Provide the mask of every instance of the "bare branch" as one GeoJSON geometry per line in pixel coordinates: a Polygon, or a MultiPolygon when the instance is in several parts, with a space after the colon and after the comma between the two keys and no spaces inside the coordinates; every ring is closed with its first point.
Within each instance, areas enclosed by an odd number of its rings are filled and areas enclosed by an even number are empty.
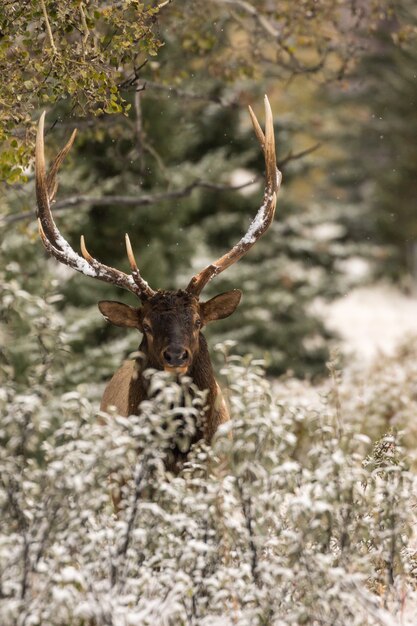
{"type": "Polygon", "coordinates": [[[54,41],[50,24],[45,4],[44,0],[40,0],[40,2],[42,10],[44,16],[45,24],[48,36],[53,53],[56,54],[57,50],[54,41]]]}
{"type": "Polygon", "coordinates": [[[280,170],[282,168],[290,162],[296,160],[298,160],[314,152],[321,147],[321,143],[317,143],[312,146],[304,150],[294,154],[291,150],[288,155],[281,160],[278,165],[280,170]]]}
{"type": "Polygon", "coordinates": [[[243,0],[214,0],[215,3],[225,5],[230,5],[235,6],[241,9],[254,18],[262,28],[267,34],[275,39],[278,39],[280,35],[280,31],[263,15],[251,4],[243,0]]]}
{"type": "Polygon", "coordinates": [[[162,91],[167,92],[171,95],[182,99],[207,102],[212,102],[218,104],[223,107],[238,107],[238,100],[236,97],[231,99],[222,98],[222,97],[208,93],[198,93],[180,89],[171,85],[164,85],[164,84],[146,80],[142,86],[147,92],[148,96],[152,96],[154,92],[162,91]]]}
{"type": "Polygon", "coordinates": [[[82,42],[83,40],[83,45],[85,46],[89,37],[89,31],[88,27],[84,10],[83,1],[81,1],[79,7],[83,32],[84,32],[82,42]]]}
{"type": "MultiPolygon", "coordinates": [[[[59,201],[54,204],[54,213],[59,212],[85,204],[89,205],[106,206],[122,205],[125,206],[148,206],[162,201],[185,197],[189,195],[195,189],[200,188],[215,191],[236,191],[244,188],[256,183],[259,179],[256,177],[242,184],[236,185],[225,185],[213,183],[206,181],[195,181],[184,188],[163,193],[151,195],[131,196],[117,195],[96,197],[82,194],[68,197],[59,201]]],[[[0,218],[0,226],[14,223],[29,219],[35,219],[35,214],[31,211],[26,211],[15,215],[10,215],[0,218]]]]}
{"type": "MultiPolygon", "coordinates": [[[[231,185],[214,183],[209,181],[195,181],[181,189],[166,192],[158,194],[144,194],[140,196],[113,195],[97,197],[81,194],[62,199],[54,204],[54,213],[58,212],[62,212],[81,205],[112,206],[116,205],[127,206],[149,206],[162,201],[186,197],[191,194],[194,190],[199,188],[214,191],[238,191],[247,187],[260,181],[258,176],[246,182],[238,185],[231,185]]],[[[288,155],[278,162],[278,169],[283,169],[289,162],[298,160],[314,152],[322,146],[320,142],[306,149],[296,153],[289,152],[288,155]]],[[[0,217],[0,227],[26,220],[34,219],[33,211],[26,211],[24,212],[0,217]]]]}
{"type": "Polygon", "coordinates": [[[156,8],[159,10],[170,4],[173,0],[164,0],[164,1],[159,4],[158,4],[156,8]]]}
{"type": "Polygon", "coordinates": [[[138,157],[139,172],[143,175],[144,167],[144,136],[143,121],[141,101],[141,91],[136,90],[134,96],[135,119],[134,121],[135,125],[136,137],[136,145],[138,157]]]}

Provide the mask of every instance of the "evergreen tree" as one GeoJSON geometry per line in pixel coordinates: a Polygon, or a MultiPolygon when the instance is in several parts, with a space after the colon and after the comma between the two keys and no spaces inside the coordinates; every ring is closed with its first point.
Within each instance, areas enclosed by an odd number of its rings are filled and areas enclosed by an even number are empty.
{"type": "Polygon", "coordinates": [[[416,275],[417,259],[416,251],[417,223],[415,207],[415,198],[417,194],[417,180],[415,174],[417,163],[417,131],[415,111],[417,100],[416,45],[417,10],[414,3],[407,0],[402,0],[395,5],[395,11],[390,20],[381,20],[370,41],[368,49],[347,83],[344,91],[331,89],[328,93],[332,103],[338,105],[337,112],[341,122],[333,140],[345,148],[332,169],[338,174],[332,179],[339,187],[345,206],[345,213],[350,212],[349,231],[355,239],[365,241],[370,239],[391,249],[391,253],[384,255],[377,271],[397,277],[406,269],[416,275]]]}

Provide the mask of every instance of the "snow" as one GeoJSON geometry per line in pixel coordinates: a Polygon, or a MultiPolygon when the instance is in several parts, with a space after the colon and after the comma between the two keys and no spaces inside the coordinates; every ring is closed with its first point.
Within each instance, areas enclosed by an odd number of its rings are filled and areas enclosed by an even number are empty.
{"type": "MultiPolygon", "coordinates": [[[[59,249],[71,263],[72,268],[87,276],[94,278],[98,278],[106,276],[110,276],[105,266],[98,262],[93,266],[88,263],[85,259],[75,252],[63,236],[57,231],[56,234],[56,239],[59,249]]],[[[129,286],[133,291],[137,291],[137,285],[132,275],[126,275],[127,282],[129,286]]],[[[143,280],[145,287],[149,286],[147,282],[143,280]]]]}
{"type": "MultiPolygon", "coordinates": [[[[270,205],[273,199],[274,194],[272,192],[271,188],[266,187],[264,201],[251,223],[247,232],[242,238],[237,245],[241,246],[245,246],[249,244],[253,244],[257,239],[259,230],[265,227],[265,225],[267,218],[266,210],[270,205]]],[[[282,179],[282,173],[276,168],[277,189],[279,189],[282,179]]]]}
{"type": "Polygon", "coordinates": [[[59,247],[64,254],[70,261],[74,263],[74,269],[88,276],[92,277],[96,277],[98,273],[95,269],[91,267],[87,261],[81,257],[76,253],[74,251],[62,235],[57,234],[57,243],[59,247]]]}
{"type": "Polygon", "coordinates": [[[358,256],[353,256],[346,259],[342,260],[337,263],[337,268],[345,274],[352,281],[356,281],[356,285],[361,281],[365,280],[369,277],[372,270],[372,267],[369,261],[358,256]]]}
{"type": "Polygon", "coordinates": [[[344,297],[325,307],[323,314],[327,325],[342,337],[342,349],[354,353],[361,359],[369,362],[379,355],[391,356],[400,342],[405,340],[408,336],[417,335],[417,297],[404,294],[396,287],[386,284],[380,284],[369,287],[354,289],[344,297]]]}
{"type": "Polygon", "coordinates": [[[334,222],[327,222],[316,225],[313,229],[312,236],[315,241],[321,241],[325,242],[340,238],[345,234],[345,228],[341,225],[334,222]]]}
{"type": "Polygon", "coordinates": [[[250,196],[257,191],[259,185],[259,181],[255,180],[255,176],[253,172],[247,169],[243,168],[236,168],[231,174],[229,180],[231,185],[237,187],[241,185],[248,185],[237,190],[241,195],[246,196],[250,196]]]}
{"type": "Polygon", "coordinates": [[[243,245],[251,244],[256,241],[257,234],[260,229],[264,226],[266,218],[265,212],[267,207],[271,201],[271,196],[269,196],[264,203],[259,209],[255,217],[251,223],[247,232],[244,236],[239,243],[243,245]]]}

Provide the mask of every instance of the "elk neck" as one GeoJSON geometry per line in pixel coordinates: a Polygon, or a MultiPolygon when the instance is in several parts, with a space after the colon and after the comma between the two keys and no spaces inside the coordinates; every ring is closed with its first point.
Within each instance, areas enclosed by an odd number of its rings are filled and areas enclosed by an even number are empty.
{"type": "Polygon", "coordinates": [[[193,361],[188,374],[192,379],[196,386],[201,390],[208,390],[209,394],[208,402],[210,406],[216,391],[216,382],[212,365],[208,349],[207,341],[202,333],[199,334],[199,348],[198,352],[194,357],[193,361]]]}

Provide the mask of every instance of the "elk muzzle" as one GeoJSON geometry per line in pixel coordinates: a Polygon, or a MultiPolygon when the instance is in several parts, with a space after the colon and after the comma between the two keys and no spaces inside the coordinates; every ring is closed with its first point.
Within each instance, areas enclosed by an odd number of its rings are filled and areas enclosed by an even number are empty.
{"type": "Polygon", "coordinates": [[[189,349],[179,344],[170,344],[162,351],[161,355],[164,368],[165,371],[180,373],[186,373],[191,363],[191,353],[189,349]]]}

